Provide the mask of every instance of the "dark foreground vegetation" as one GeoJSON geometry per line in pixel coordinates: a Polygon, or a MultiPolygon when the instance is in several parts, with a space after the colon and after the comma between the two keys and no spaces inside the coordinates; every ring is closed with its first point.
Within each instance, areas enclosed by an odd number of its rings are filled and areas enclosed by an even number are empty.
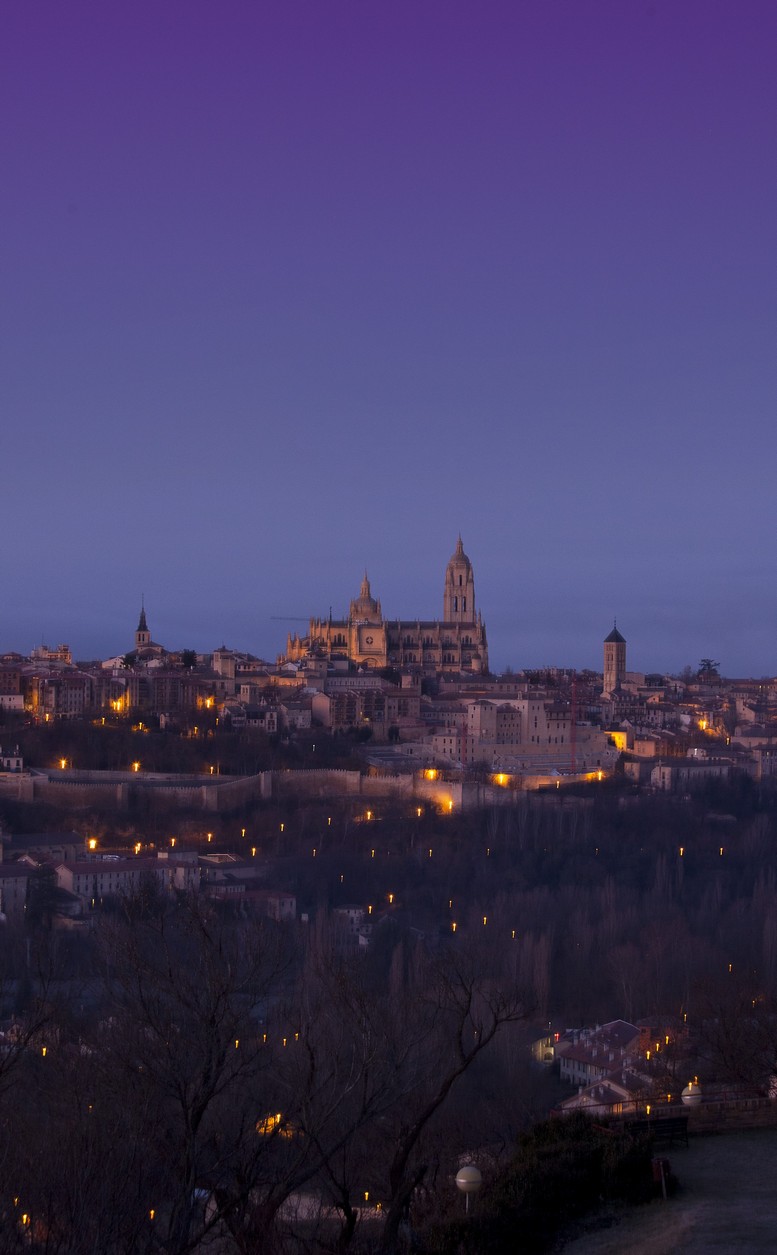
{"type": "Polygon", "coordinates": [[[303,936],[268,924],[255,926],[203,907],[202,900],[161,901],[150,884],[121,913],[105,917],[87,940],[33,934],[23,976],[5,988],[14,1005],[14,1030],[5,1034],[0,1055],[0,1251],[80,1255],[84,1252],[287,1252],[512,1251],[516,1224],[520,1224],[525,1250],[546,1250],[558,1228],[608,1196],[640,1201],[651,1195],[648,1146],[579,1117],[541,1124],[525,1135],[482,1143],[488,1132],[515,1124],[515,1072],[497,1043],[510,1038],[528,1010],[522,993],[482,946],[430,948],[404,939],[391,952],[356,961],[338,956],[337,940],[321,922],[303,936]],[[475,1152],[483,1161],[486,1189],[465,1224],[453,1182],[458,1166],[475,1152]]]}
{"type": "Polygon", "coordinates": [[[306,1249],[399,1249],[420,1190],[428,1211],[438,1177],[447,1180],[474,1133],[453,1097],[473,1100],[476,1074],[499,1034],[521,1020],[526,1011],[520,992],[499,982],[487,952],[464,949],[431,953],[422,945],[398,944],[388,962],[341,959],[323,925],[301,936],[268,924],[253,926],[205,908],[201,900],[159,901],[151,885],[120,914],[104,918],[88,940],[34,936],[29,970],[10,987],[17,1021],[0,1054],[1,1251],[189,1253],[211,1236],[216,1251],[255,1252],[306,1249]]]}

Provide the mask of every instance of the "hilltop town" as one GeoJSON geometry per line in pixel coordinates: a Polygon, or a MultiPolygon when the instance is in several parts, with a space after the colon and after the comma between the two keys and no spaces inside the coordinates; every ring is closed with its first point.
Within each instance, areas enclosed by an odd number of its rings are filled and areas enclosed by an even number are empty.
{"type": "MultiPolygon", "coordinates": [[[[0,653],[0,712],[39,723],[86,719],[193,730],[251,731],[298,742],[301,748],[327,737],[346,735],[364,747],[363,762],[373,772],[407,773],[433,767],[460,782],[471,778],[509,789],[532,789],[612,776],[616,770],[633,783],[671,790],[743,772],[758,780],[772,775],[777,741],[777,680],[722,678],[717,661],[702,658],[697,670],[674,676],[628,669],[626,640],[616,623],[604,638],[602,673],[553,668],[496,675],[489,673],[486,627],[476,603],[473,567],[460,539],[444,573],[442,619],[409,621],[386,619],[366,574],[345,618],[311,619],[306,635],[289,634],[284,652],[272,663],[222,645],[207,654],[162,645],[153,640],[144,606],[126,652],[104,660],[75,662],[69,645],[35,647],[28,656],[0,653]]],[[[9,742],[1,760],[6,772],[23,769],[9,742]]]]}
{"type": "MultiPolygon", "coordinates": [[[[572,1137],[581,1113],[658,1128],[685,1144],[690,1129],[773,1120],[777,1011],[776,681],[726,679],[711,657],[681,676],[630,671],[625,635],[616,622],[605,632],[601,672],[551,669],[491,674],[485,624],[476,604],[473,567],[460,538],[444,573],[441,620],[387,620],[365,574],[345,617],[314,618],[272,663],[222,646],[205,655],[156,643],[144,605],[125,654],[77,662],[67,644],[0,656],[0,899],[5,982],[0,988],[0,1079],[12,1065],[39,1086],[41,1064],[65,1078],[56,1094],[75,1095],[81,1060],[100,1060],[105,1077],[141,1066],[149,1112],[193,1065],[169,1025],[186,1025],[196,1052],[221,1051],[212,1083],[228,1091],[247,1183],[243,1195],[219,1160],[220,1113],[196,1143],[199,1167],[162,1187],[144,1179],[137,1225],[176,1224],[176,1206],[186,1211],[186,1234],[223,1231],[238,1206],[247,1232],[262,1229],[256,1206],[314,1207],[321,1242],[373,1232],[397,1236],[411,1202],[422,1218],[426,1204],[413,1183],[428,1159],[446,1172],[467,1149],[506,1145],[550,1111],[566,1117],[572,1137]],[[425,1117],[399,1169],[383,1148],[374,1170],[336,1159],[343,1145],[377,1146],[388,1128],[401,1146],[407,1102],[425,1117]],[[337,1069],[358,1056],[359,1085],[380,1077],[362,1112],[351,1108],[353,1077],[337,1069]],[[454,1070],[461,1107],[447,1101],[451,1033],[458,1034],[462,1071],[454,1070]],[[325,1071],[332,1091],[322,1099],[304,1070],[312,1061],[325,1071]],[[256,1178],[258,1136],[268,1176],[256,1178]],[[196,1210],[193,1181],[212,1211],[196,1210]],[[477,1125],[461,1121],[465,1108],[478,1108],[477,1125]],[[260,1098],[242,1089],[243,1068],[260,1098]],[[479,1059],[498,1031],[502,1045],[479,1059]]],[[[15,1112],[31,1146],[53,1108],[45,1087],[36,1090],[40,1118],[15,1112]]],[[[20,1168],[49,1207],[59,1179],[20,1168]]],[[[296,1211],[265,1222],[306,1234],[313,1221],[296,1211]]],[[[138,1146],[155,1144],[160,1132],[144,1115],[133,1134],[138,1146]]],[[[73,1104],[62,1126],[80,1130],[83,1112],[73,1104]]],[[[179,1150],[184,1154],[190,1115],[182,1112],[179,1150]]],[[[90,1082],[89,1094],[106,1105],[108,1090],[90,1082]]],[[[117,1224],[130,1225],[128,1208],[116,1206],[117,1224]]],[[[45,1203],[16,1207],[27,1218],[45,1203]]]]}

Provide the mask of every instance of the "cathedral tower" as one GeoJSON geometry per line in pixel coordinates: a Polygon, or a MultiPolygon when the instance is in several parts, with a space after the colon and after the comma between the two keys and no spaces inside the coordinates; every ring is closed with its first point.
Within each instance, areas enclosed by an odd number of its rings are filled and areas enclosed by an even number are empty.
{"type": "Polygon", "coordinates": [[[604,674],[603,693],[608,694],[618,691],[625,676],[626,668],[626,642],[614,622],[614,627],[604,642],[604,674]]]}
{"type": "Polygon", "coordinates": [[[452,623],[472,623],[476,622],[474,586],[474,576],[470,560],[464,552],[461,538],[459,534],[456,550],[447,565],[445,576],[444,591],[443,622],[452,623]]]}

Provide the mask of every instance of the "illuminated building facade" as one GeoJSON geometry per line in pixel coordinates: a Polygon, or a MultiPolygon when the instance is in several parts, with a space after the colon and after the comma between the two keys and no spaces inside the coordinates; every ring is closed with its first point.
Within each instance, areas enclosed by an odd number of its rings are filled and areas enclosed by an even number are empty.
{"type": "Polygon", "coordinates": [[[459,537],[456,549],[445,569],[442,620],[389,620],[384,617],[380,602],[372,596],[369,580],[365,572],[359,596],[351,601],[347,619],[311,619],[307,636],[289,634],[283,661],[294,662],[310,657],[341,658],[356,664],[377,668],[388,667],[407,668],[426,674],[463,671],[482,673],[489,671],[485,623],[476,609],[473,568],[459,537]]]}

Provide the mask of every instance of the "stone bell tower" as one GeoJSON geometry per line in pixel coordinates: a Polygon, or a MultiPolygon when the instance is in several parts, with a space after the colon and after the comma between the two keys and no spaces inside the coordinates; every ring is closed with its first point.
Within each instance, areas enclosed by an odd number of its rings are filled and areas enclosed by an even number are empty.
{"type": "Polygon", "coordinates": [[[472,565],[468,557],[464,552],[460,534],[456,549],[447,566],[445,575],[444,592],[443,621],[449,623],[476,623],[474,580],[472,565]]]}
{"type": "Polygon", "coordinates": [[[626,641],[614,623],[613,629],[605,639],[604,644],[603,694],[609,694],[618,691],[625,676],[626,668],[626,641]]]}

